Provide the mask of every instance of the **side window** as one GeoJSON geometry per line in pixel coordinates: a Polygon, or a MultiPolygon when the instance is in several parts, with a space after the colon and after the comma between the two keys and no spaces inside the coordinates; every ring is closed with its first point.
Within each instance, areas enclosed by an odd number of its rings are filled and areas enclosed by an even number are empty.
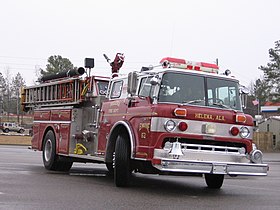
{"type": "Polygon", "coordinates": [[[112,88],[111,94],[110,98],[120,98],[122,90],[123,82],[124,81],[117,81],[113,83],[112,88]]]}
{"type": "Polygon", "coordinates": [[[104,97],[107,93],[108,87],[108,82],[106,81],[98,81],[96,82],[98,90],[98,95],[104,95],[104,97]]]}
{"type": "Polygon", "coordinates": [[[213,94],[212,89],[208,89],[208,100],[212,100],[213,98],[213,94]]]}
{"type": "Polygon", "coordinates": [[[138,95],[141,96],[147,97],[150,96],[152,86],[150,82],[150,81],[152,77],[145,77],[147,78],[142,78],[140,83],[140,87],[139,90],[138,95]]]}

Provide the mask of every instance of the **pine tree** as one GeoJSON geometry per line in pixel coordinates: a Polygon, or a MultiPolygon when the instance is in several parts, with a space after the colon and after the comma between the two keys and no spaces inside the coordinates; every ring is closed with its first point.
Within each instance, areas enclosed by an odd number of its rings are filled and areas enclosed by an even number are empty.
{"type": "Polygon", "coordinates": [[[74,67],[71,61],[67,58],[63,58],[62,56],[58,55],[53,55],[55,56],[50,56],[48,59],[48,63],[46,69],[47,70],[41,70],[41,72],[42,76],[54,74],[56,74],[62,71],[70,70],[74,69],[74,67]]]}
{"type": "MultiPolygon", "coordinates": [[[[270,62],[266,64],[268,65],[266,66],[261,66],[258,68],[264,72],[264,80],[261,84],[266,86],[265,89],[270,93],[269,96],[269,100],[273,102],[279,102],[280,100],[280,40],[279,40],[275,42],[275,48],[273,49],[269,49],[269,54],[270,62]]],[[[260,88],[258,83],[256,82],[257,89],[258,88],[260,88]]],[[[264,87],[263,85],[262,88],[264,87]]]]}
{"type": "Polygon", "coordinates": [[[267,79],[257,79],[254,85],[254,93],[255,99],[257,99],[259,101],[260,105],[264,105],[266,101],[267,102],[269,100],[270,96],[270,89],[267,81],[265,80],[267,79]]]}

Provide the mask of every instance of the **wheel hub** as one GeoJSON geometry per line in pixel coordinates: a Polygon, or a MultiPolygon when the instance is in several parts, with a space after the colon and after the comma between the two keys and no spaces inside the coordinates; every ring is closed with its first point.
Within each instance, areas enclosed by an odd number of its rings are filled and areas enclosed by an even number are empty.
{"type": "Polygon", "coordinates": [[[52,147],[52,143],[50,139],[47,139],[46,143],[45,144],[44,153],[44,157],[47,162],[51,159],[52,152],[53,148],[52,147]]]}

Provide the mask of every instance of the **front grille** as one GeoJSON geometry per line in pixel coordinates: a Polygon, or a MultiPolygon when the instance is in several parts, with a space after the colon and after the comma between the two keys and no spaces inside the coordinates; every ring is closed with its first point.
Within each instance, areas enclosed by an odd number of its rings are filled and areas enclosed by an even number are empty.
{"type": "Polygon", "coordinates": [[[238,149],[241,148],[245,148],[245,149],[247,153],[247,150],[246,145],[242,143],[232,142],[221,141],[209,140],[199,140],[195,139],[179,138],[165,138],[163,142],[162,147],[162,149],[167,141],[168,141],[172,143],[177,141],[181,143],[182,145],[182,149],[191,149],[195,150],[212,151],[231,152],[238,152],[238,149]]]}
{"type": "Polygon", "coordinates": [[[240,148],[236,147],[218,146],[209,145],[193,144],[187,144],[183,143],[182,145],[181,143],[181,149],[184,150],[188,150],[205,151],[217,152],[228,153],[240,153],[240,148]]]}

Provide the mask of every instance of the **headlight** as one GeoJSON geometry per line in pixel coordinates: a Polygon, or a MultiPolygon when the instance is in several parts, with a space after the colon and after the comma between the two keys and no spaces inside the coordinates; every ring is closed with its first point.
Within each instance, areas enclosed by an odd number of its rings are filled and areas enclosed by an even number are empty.
{"type": "Polygon", "coordinates": [[[240,130],[240,136],[243,138],[248,138],[250,134],[250,132],[248,128],[246,127],[241,127],[240,130]]]}
{"type": "Polygon", "coordinates": [[[167,120],[164,125],[165,130],[169,132],[172,132],[176,127],[176,123],[172,120],[167,120]]]}
{"type": "Polygon", "coordinates": [[[215,134],[216,132],[216,125],[214,124],[208,123],[210,124],[206,124],[206,133],[209,134],[215,134]]]}

